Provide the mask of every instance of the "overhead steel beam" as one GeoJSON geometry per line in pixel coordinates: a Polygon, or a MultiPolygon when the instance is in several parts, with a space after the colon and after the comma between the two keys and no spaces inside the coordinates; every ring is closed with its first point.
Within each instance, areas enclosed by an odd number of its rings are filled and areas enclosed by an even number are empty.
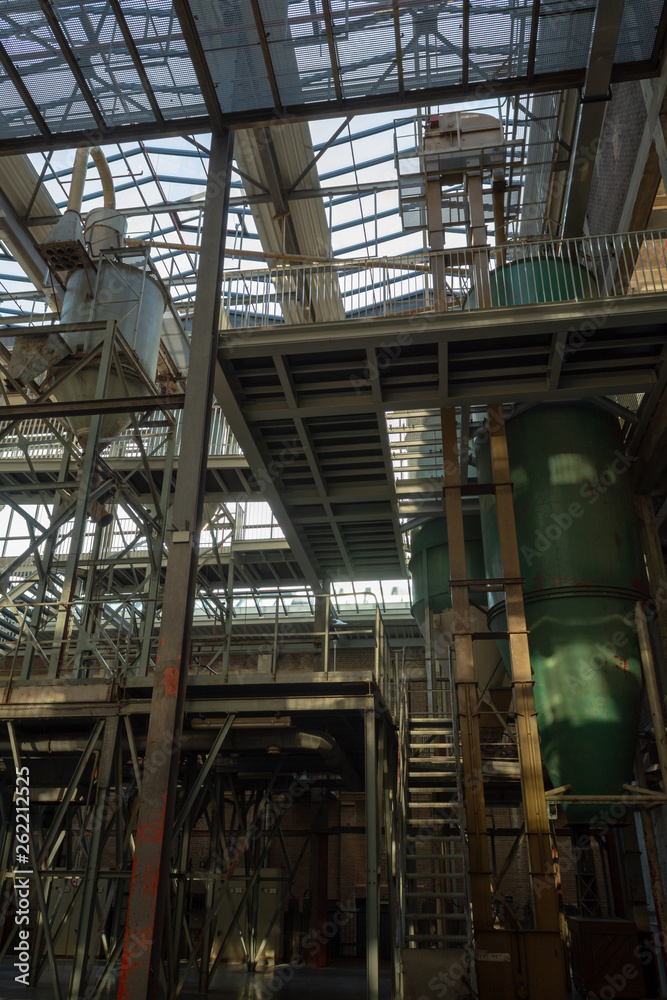
{"type": "Polygon", "coordinates": [[[598,0],[593,35],[585,81],[581,93],[581,109],[571,161],[567,187],[565,214],[562,236],[566,238],[579,236],[583,234],[589,197],[592,184],[597,151],[607,106],[611,96],[610,89],[614,60],[626,0],[598,0]]]}
{"type": "MultiPolygon", "coordinates": [[[[152,138],[162,138],[211,133],[212,123],[208,115],[188,118],[168,119],[163,126],[156,122],[133,123],[119,126],[101,126],[94,132],[94,142],[99,145],[114,144],[152,138]]],[[[0,146],[0,156],[13,155],[20,153],[43,152],[74,149],[91,145],[91,130],[74,130],[73,131],[51,132],[49,136],[40,136],[20,138],[5,138],[0,146]]]]}
{"type": "Polygon", "coordinates": [[[233,434],[250,466],[261,491],[262,498],[268,502],[281,528],[308,585],[315,591],[319,590],[322,573],[316,562],[314,555],[307,544],[301,537],[292,523],[277,483],[282,470],[278,461],[275,468],[268,457],[262,452],[260,443],[246,421],[237,394],[232,388],[227,375],[220,363],[216,366],[214,391],[216,400],[223,410],[233,434]]]}
{"type": "Polygon", "coordinates": [[[392,522],[397,550],[402,568],[407,576],[407,569],[403,540],[400,528],[398,503],[391,448],[387,426],[385,412],[382,405],[382,389],[379,371],[378,358],[375,349],[367,351],[368,367],[374,401],[379,405],[376,412],[383,456],[387,493],[392,509],[392,522]]]}
{"type": "MultiPolygon", "coordinates": [[[[405,92],[403,62],[403,50],[401,42],[400,17],[399,0],[392,0],[392,9],[394,25],[394,36],[396,55],[397,78],[399,94],[403,96],[405,92]]],[[[464,79],[465,84],[468,79],[464,79]]]]}
{"type": "Polygon", "coordinates": [[[542,0],[533,0],[531,18],[531,26],[529,38],[528,56],[527,63],[527,81],[532,84],[535,77],[535,67],[537,40],[539,24],[540,4],[542,0]]]}
{"type": "Polygon", "coordinates": [[[471,0],[463,0],[462,31],[462,76],[461,81],[464,88],[468,88],[469,82],[470,36],[470,6],[471,0]]]}
{"type": "Polygon", "coordinates": [[[231,135],[213,135],[206,196],[198,288],[193,321],[181,448],[172,519],[174,534],[170,545],[162,603],[162,622],[159,637],[145,759],[153,765],[144,769],[134,861],[118,994],[119,1000],[142,1000],[155,994],[159,983],[165,915],[170,887],[170,857],[179,764],[179,751],[187,684],[188,657],[195,593],[214,374],[233,147],[231,135]]]}
{"type": "MultiPolygon", "coordinates": [[[[350,556],[340,529],[333,517],[333,511],[326,497],[327,489],[308,429],[298,416],[295,420],[295,425],[304,454],[312,477],[329,518],[328,522],[337,545],[341,559],[352,580],[355,575],[350,556]]],[[[274,358],[282,388],[291,404],[296,407],[296,400],[290,377],[285,361],[281,358],[274,358]]]]}
{"type": "Polygon", "coordinates": [[[68,417],[95,414],[109,414],[134,412],[167,411],[183,409],[185,398],[185,394],[175,394],[168,396],[135,396],[62,402],[51,401],[42,403],[29,403],[6,406],[0,406],[0,421],[9,420],[56,417],[68,417]]]}
{"type": "MultiPolygon", "coordinates": [[[[48,270],[44,260],[35,248],[35,241],[26,224],[19,216],[9,198],[4,191],[0,188],[0,208],[4,216],[4,220],[0,220],[1,231],[0,236],[7,245],[12,253],[31,281],[40,292],[44,291],[47,282],[48,270]]],[[[59,303],[61,298],[58,292],[58,283],[53,281],[53,292],[59,303]]]]}
{"type": "Polygon", "coordinates": [[[124,14],[119,0],[108,0],[110,6],[117,21],[129,53],[156,120],[160,126],[165,127],[165,120],[154,91],[147,74],[141,57],[124,14]]]}
{"type": "Polygon", "coordinates": [[[211,125],[216,132],[220,132],[225,126],[214,82],[212,78],[208,63],[188,0],[173,0],[173,6],[179,21],[195,71],[210,121],[211,125]]]}
{"type": "MultiPolygon", "coordinates": [[[[453,312],[420,314],[418,325],[410,329],[410,344],[471,342],[477,339],[493,339],[503,335],[503,329],[520,338],[544,335],[570,329],[588,329],[588,324],[599,326],[599,317],[605,313],[601,299],[584,301],[568,301],[453,312]]],[[[274,354],[316,353],[334,350],[342,352],[386,346],[387,340],[401,344],[396,338],[405,335],[407,317],[399,315],[372,319],[335,321],[290,326],[264,327],[225,331],[220,337],[220,354],[223,359],[230,347],[230,359],[257,357],[274,354]]],[[[663,331],[667,312],[667,292],[648,295],[628,295],[609,300],[608,317],[600,329],[604,331],[654,326],[663,331]]]]}
{"type": "Polygon", "coordinates": [[[282,105],[282,101],[276,77],[266,32],[258,2],[258,0],[250,0],[250,2],[256,27],[258,38],[276,110],[280,110],[282,105]]]}
{"type": "Polygon", "coordinates": [[[321,0],[322,6],[322,12],[324,17],[326,33],[336,98],[339,103],[343,101],[343,96],[334,33],[329,0],[321,0]]]}
{"type": "Polygon", "coordinates": [[[37,0],[64,58],[67,63],[96,124],[101,129],[106,128],[106,123],[95,98],[81,69],[77,57],[72,50],[63,29],[48,0],[37,0]]]}
{"type": "MultiPolygon", "coordinates": [[[[402,97],[398,92],[335,100],[284,106],[279,113],[281,123],[318,120],[335,117],[411,109],[458,102],[475,97],[479,84],[470,84],[466,87],[457,85],[409,90],[402,97]]],[[[213,122],[208,114],[177,120],[168,119],[164,127],[154,122],[99,128],[94,140],[99,144],[118,143],[139,139],[164,138],[168,136],[189,136],[211,132],[213,122]]],[[[583,87],[586,73],[584,68],[553,73],[536,74],[532,82],[525,76],[494,81],[494,94],[500,97],[583,87]]],[[[0,156],[89,146],[91,141],[90,130],[74,131],[4,139],[0,147],[0,156]]],[[[224,114],[222,121],[227,128],[236,129],[276,125],[276,108],[269,107],[224,114]]],[[[654,78],[660,75],[660,66],[653,59],[614,66],[611,83],[654,78]]],[[[184,0],[174,0],[175,6],[184,0]]]]}
{"type": "Polygon", "coordinates": [[[19,95],[25,104],[28,111],[34,120],[40,132],[45,136],[50,136],[51,132],[37,105],[33,99],[21,76],[2,43],[0,43],[0,62],[19,95]]]}

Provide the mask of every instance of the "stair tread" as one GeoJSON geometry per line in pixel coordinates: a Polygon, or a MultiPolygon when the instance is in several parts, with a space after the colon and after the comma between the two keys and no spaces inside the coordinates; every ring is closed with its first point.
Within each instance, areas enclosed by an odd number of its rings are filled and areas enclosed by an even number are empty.
{"type": "MultiPolygon", "coordinates": [[[[408,854],[410,861],[463,861],[463,854],[408,854]]],[[[408,872],[408,878],[412,878],[418,873],[414,872],[408,872]]],[[[434,872],[434,877],[441,878],[441,873],[439,872],[434,872]]]]}
{"type": "Polygon", "coordinates": [[[450,778],[454,777],[456,773],[455,770],[445,771],[430,770],[426,769],[420,770],[410,769],[409,774],[414,777],[432,778],[435,777],[446,777],[450,778]]]}
{"type": "MultiPolygon", "coordinates": [[[[463,942],[468,940],[467,935],[448,935],[426,934],[406,934],[405,936],[406,940],[425,941],[459,941],[463,942]]],[[[420,914],[419,917],[424,919],[428,916],[424,914],[420,914]]]]}
{"type": "MultiPolygon", "coordinates": [[[[416,793],[423,794],[429,794],[442,793],[447,787],[445,783],[442,783],[437,786],[430,786],[418,785],[412,786],[408,785],[408,792],[412,787],[416,793]]],[[[455,783],[452,787],[456,787],[455,783]]]]}
{"type": "Polygon", "coordinates": [[[429,801],[409,802],[408,804],[409,808],[434,808],[445,807],[453,803],[449,800],[443,800],[441,801],[429,801]]]}
{"type": "Polygon", "coordinates": [[[408,891],[405,893],[406,897],[413,898],[465,898],[465,893],[460,891],[440,891],[430,892],[425,890],[423,891],[408,891]]]}

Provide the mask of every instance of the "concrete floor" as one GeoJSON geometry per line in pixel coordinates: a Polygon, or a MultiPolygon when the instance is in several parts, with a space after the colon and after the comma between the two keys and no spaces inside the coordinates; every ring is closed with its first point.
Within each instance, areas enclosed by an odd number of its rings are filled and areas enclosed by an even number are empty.
{"type": "MultiPolygon", "coordinates": [[[[198,993],[196,976],[191,975],[180,996],[181,1000],[193,1000],[205,997],[209,1000],[271,1000],[278,998],[285,1000],[366,1000],[365,968],[362,962],[348,961],[324,970],[306,969],[298,971],[289,982],[285,966],[251,975],[241,969],[233,968],[221,970],[217,973],[212,989],[206,994],[198,993]]],[[[30,989],[14,981],[15,971],[9,964],[3,963],[0,967],[0,1000],[54,1000],[54,992],[47,972],[37,989],[30,989]]],[[[382,1000],[389,1000],[391,994],[390,969],[385,964],[380,975],[382,1000]]],[[[116,994],[116,984],[109,984],[103,1000],[113,1000],[116,994]]],[[[67,983],[63,980],[61,990],[62,1000],[67,998],[67,983]]]]}

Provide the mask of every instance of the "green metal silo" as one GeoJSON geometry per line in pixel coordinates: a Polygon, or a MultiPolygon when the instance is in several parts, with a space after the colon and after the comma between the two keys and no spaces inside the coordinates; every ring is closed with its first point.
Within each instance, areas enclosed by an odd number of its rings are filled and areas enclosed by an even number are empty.
{"type": "MultiPolygon", "coordinates": [[[[507,421],[506,427],[521,566],[525,581],[526,615],[542,754],[554,786],[571,785],[570,795],[619,795],[632,776],[642,692],[640,655],[634,624],[635,603],[647,595],[643,559],[634,510],[628,460],[623,452],[619,419],[592,403],[540,404],[507,421]]],[[[490,578],[501,575],[494,497],[480,498],[486,569],[490,578]]],[[[490,454],[487,442],[476,447],[480,482],[491,482],[490,454]]],[[[571,805],[565,810],[571,821],[589,821],[600,813],[600,806],[571,805]]],[[[490,609],[489,623],[492,630],[506,629],[503,601],[490,609]]]]}
{"type": "MultiPolygon", "coordinates": [[[[449,583],[450,579],[450,566],[446,517],[440,517],[429,520],[411,531],[411,558],[409,567],[412,578],[413,602],[411,611],[424,635],[427,604],[437,626],[448,639],[452,633],[452,601],[449,583]]],[[[464,515],[464,531],[468,579],[485,579],[485,566],[481,524],[478,513],[464,515]]],[[[479,640],[474,642],[474,655],[477,680],[482,692],[489,685],[499,663],[498,653],[493,642],[479,640]]],[[[470,592],[471,612],[471,623],[475,632],[487,631],[486,611],[488,599],[487,592],[470,592]]]]}
{"type": "MultiPolygon", "coordinates": [[[[530,243],[524,247],[525,257],[518,256],[523,251],[519,245],[516,249],[517,259],[489,272],[489,286],[493,306],[508,306],[593,298],[598,298],[597,284],[593,274],[577,262],[566,258],[549,256],[539,257],[530,255],[530,243]]],[[[468,308],[477,308],[477,289],[472,287],[468,302],[468,308]]]]}

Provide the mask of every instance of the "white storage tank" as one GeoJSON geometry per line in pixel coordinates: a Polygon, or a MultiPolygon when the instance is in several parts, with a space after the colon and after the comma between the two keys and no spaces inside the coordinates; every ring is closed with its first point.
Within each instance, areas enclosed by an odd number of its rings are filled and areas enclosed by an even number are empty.
{"type": "MultiPolygon", "coordinates": [[[[167,304],[166,293],[159,281],[150,273],[147,255],[141,250],[123,250],[126,220],[116,209],[113,182],[107,161],[100,149],[95,147],[90,152],[99,171],[104,193],[104,207],[93,209],[86,217],[85,229],[82,228],[80,213],[89,149],[79,149],[76,155],[67,210],[46,241],[56,246],[77,247],[77,242],[88,244],[95,267],[82,267],[71,271],[68,277],[61,310],[61,324],[115,320],[133,355],[119,349],[124,379],[120,376],[112,365],[106,394],[107,398],[150,395],[157,368],[163,317],[167,304]]],[[[56,399],[63,402],[94,398],[99,370],[99,358],[68,378],[56,391],[56,399]]],[[[51,370],[56,380],[77,364],[81,355],[87,353],[103,340],[105,331],[103,327],[94,331],[61,333],[73,353],[51,370]]],[[[121,413],[103,417],[99,445],[100,451],[130,424],[129,415],[121,413]]],[[[71,423],[81,446],[85,448],[90,426],[90,417],[75,417],[71,423]]]]}

